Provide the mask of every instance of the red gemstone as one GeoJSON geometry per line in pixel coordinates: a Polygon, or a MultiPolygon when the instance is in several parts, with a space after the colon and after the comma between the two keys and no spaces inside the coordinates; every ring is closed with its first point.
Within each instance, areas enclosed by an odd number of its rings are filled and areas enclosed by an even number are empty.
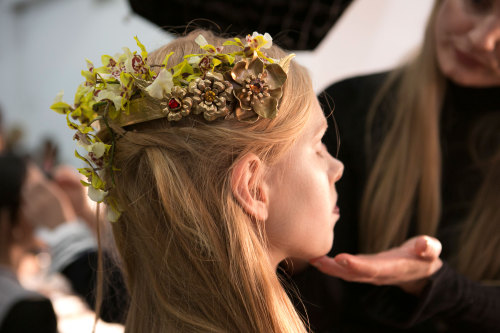
{"type": "Polygon", "coordinates": [[[171,98],[168,103],[168,105],[171,110],[175,110],[179,108],[180,107],[180,103],[174,98],[171,98]]]}

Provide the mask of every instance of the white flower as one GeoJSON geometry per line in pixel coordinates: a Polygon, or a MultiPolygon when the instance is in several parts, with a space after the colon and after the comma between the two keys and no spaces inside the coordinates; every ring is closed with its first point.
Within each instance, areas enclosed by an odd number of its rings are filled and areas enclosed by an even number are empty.
{"type": "Polygon", "coordinates": [[[104,190],[97,189],[92,186],[88,186],[88,197],[93,201],[98,202],[102,202],[107,195],[109,193],[106,191],[102,191],[104,190]]]}
{"type": "Polygon", "coordinates": [[[128,47],[123,47],[124,52],[122,56],[120,58],[120,62],[124,61],[123,62],[127,73],[133,73],[135,72],[132,65],[132,59],[134,55],[133,54],[128,47]]]}
{"type": "Polygon", "coordinates": [[[121,108],[122,97],[121,94],[121,85],[115,84],[108,84],[105,90],[99,91],[96,98],[96,101],[99,101],[107,99],[113,102],[116,110],[120,110],[121,108]]]}
{"type": "Polygon", "coordinates": [[[247,43],[255,48],[259,48],[268,49],[272,47],[272,38],[270,34],[269,33],[265,33],[264,35],[260,34],[257,32],[253,32],[252,37],[251,35],[250,40],[247,40],[247,43]],[[256,38],[259,37],[261,38],[256,38]]]}
{"type": "Polygon", "coordinates": [[[121,214],[120,212],[116,210],[111,206],[108,205],[107,208],[107,217],[110,222],[116,222],[120,216],[121,214]]]}
{"type": "Polygon", "coordinates": [[[196,65],[200,63],[198,62],[200,62],[202,58],[199,56],[195,56],[188,58],[188,63],[191,65],[196,65]]]}
{"type": "Polygon", "coordinates": [[[104,143],[100,142],[97,142],[90,145],[88,151],[93,153],[95,158],[101,158],[104,154],[106,150],[106,147],[104,143]]]}
{"type": "Polygon", "coordinates": [[[195,40],[196,43],[201,47],[202,47],[208,44],[208,43],[204,37],[204,36],[200,34],[195,40]]]}
{"type": "Polygon", "coordinates": [[[164,94],[170,93],[173,86],[174,86],[172,74],[167,69],[162,69],[159,74],[153,82],[152,84],[148,86],[145,90],[149,93],[149,95],[155,98],[159,99],[163,98],[164,94]]]}

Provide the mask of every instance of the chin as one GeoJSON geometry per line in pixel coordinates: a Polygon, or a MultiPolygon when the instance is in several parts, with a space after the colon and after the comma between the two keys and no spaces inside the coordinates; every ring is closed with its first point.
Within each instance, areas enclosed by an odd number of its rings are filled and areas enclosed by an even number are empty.
{"type": "Polygon", "coordinates": [[[312,259],[320,257],[328,254],[331,250],[333,246],[333,242],[334,238],[333,231],[330,238],[329,236],[329,239],[324,241],[324,245],[316,251],[315,252],[315,256],[308,259],[312,259]]]}

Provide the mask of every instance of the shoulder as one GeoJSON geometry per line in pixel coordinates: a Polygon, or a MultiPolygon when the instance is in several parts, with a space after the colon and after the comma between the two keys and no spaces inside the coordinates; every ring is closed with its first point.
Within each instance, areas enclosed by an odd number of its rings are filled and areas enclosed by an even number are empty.
{"type": "Polygon", "coordinates": [[[386,72],[381,72],[347,78],[332,84],[327,89],[326,87],[325,92],[332,93],[334,92],[353,93],[364,91],[371,92],[369,91],[377,90],[380,86],[386,79],[389,73],[390,72],[384,71],[386,72]]]}
{"type": "Polygon", "coordinates": [[[323,105],[329,100],[333,100],[335,113],[339,113],[352,112],[354,108],[362,112],[366,112],[376,94],[388,76],[388,72],[384,72],[367,75],[354,77],[343,80],[333,84],[320,94],[320,100],[323,105]]]}
{"type": "Polygon", "coordinates": [[[319,95],[319,99],[326,115],[331,115],[328,117],[329,127],[325,138],[325,142],[331,152],[335,151],[338,144],[337,133],[343,146],[351,150],[357,150],[362,149],[363,139],[365,135],[365,128],[366,118],[370,107],[376,94],[388,76],[388,72],[383,72],[367,75],[354,77],[343,80],[333,84],[319,95]]]}

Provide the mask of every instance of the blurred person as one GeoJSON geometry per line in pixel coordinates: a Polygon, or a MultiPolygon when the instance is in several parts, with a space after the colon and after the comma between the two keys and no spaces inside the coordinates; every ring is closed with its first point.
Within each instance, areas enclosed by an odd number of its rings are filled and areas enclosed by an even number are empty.
{"type": "Polygon", "coordinates": [[[15,275],[23,256],[35,247],[34,234],[34,227],[25,215],[23,207],[26,199],[22,195],[23,188],[26,184],[27,171],[25,161],[11,154],[0,154],[0,277],[0,332],[4,333],[11,332],[57,332],[57,320],[51,303],[49,299],[37,293],[27,290],[20,285],[15,275]]]}
{"type": "MultiPolygon", "coordinates": [[[[309,311],[312,327],[321,332],[500,332],[500,227],[500,0],[437,0],[431,13],[422,47],[417,55],[405,65],[390,72],[348,79],[333,85],[325,91],[335,100],[335,117],[339,127],[341,144],[339,157],[346,165],[345,176],[339,184],[339,205],[342,217],[335,230],[336,239],[331,258],[323,257],[311,261],[319,270],[310,268],[295,277],[309,311]],[[413,238],[401,245],[406,239],[419,234],[435,236],[443,244],[440,258],[441,244],[430,238],[413,238]]],[[[325,142],[329,148],[336,148],[337,142],[336,133],[328,131],[325,142]]]]}

